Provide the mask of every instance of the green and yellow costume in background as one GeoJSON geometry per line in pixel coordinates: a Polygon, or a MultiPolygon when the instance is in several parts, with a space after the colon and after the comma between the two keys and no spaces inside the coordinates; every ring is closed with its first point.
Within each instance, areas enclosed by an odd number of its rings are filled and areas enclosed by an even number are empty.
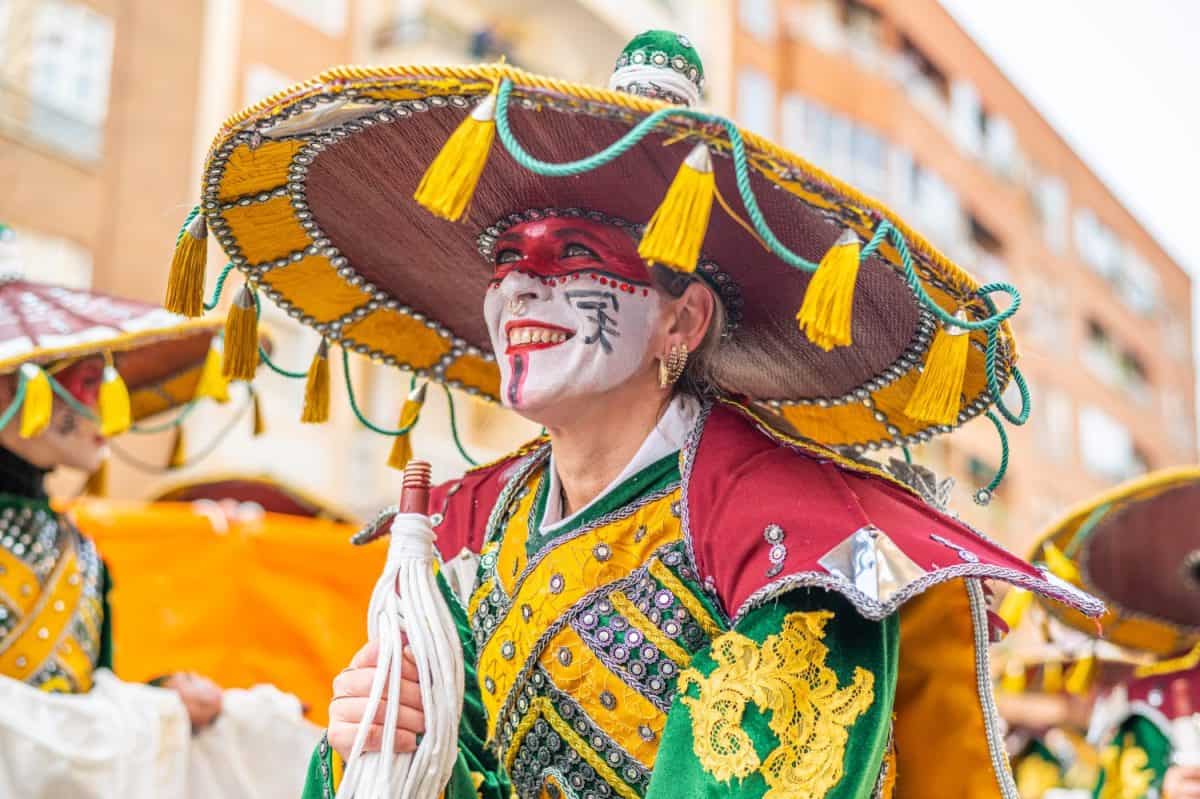
{"type": "Polygon", "coordinates": [[[91,688],[94,668],[112,668],[111,623],[106,600],[109,587],[107,573],[92,542],[80,534],[71,522],[52,509],[41,483],[45,474],[6,450],[0,449],[0,673],[44,690],[68,693],[85,692],[91,688]]]}
{"type": "MultiPolygon", "coordinates": [[[[1195,568],[1197,545],[1196,519],[1200,517],[1200,467],[1186,466],[1166,469],[1139,477],[1079,505],[1045,531],[1034,553],[1063,579],[1105,598],[1109,611],[1100,619],[1106,640],[1153,657],[1159,662],[1143,665],[1107,696],[1098,701],[1092,727],[1101,748],[1102,772],[1094,791],[1096,799],[1157,799],[1179,743],[1174,725],[1184,722],[1200,725],[1195,709],[1200,707],[1200,599],[1195,568]]],[[[1094,634],[1096,627],[1069,610],[1047,605],[1049,612],[1068,625],[1094,634]]]]}

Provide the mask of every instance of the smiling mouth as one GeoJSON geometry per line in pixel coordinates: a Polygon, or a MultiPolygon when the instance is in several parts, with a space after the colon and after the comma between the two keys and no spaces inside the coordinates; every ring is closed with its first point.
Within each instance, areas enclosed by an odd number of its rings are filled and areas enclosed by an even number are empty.
{"type": "Polygon", "coordinates": [[[510,322],[505,329],[508,345],[505,354],[510,354],[548,348],[562,343],[574,336],[574,331],[557,326],[531,322],[524,321],[520,322],[510,322]]]}

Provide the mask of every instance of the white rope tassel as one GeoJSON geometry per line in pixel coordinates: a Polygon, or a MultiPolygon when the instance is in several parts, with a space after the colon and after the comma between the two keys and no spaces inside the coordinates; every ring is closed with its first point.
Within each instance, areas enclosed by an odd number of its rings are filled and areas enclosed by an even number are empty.
{"type": "Polygon", "coordinates": [[[455,624],[435,579],[434,535],[427,516],[420,513],[397,513],[392,522],[387,564],[372,594],[368,614],[368,638],[379,643],[379,657],[367,704],[337,794],[337,799],[437,799],[446,787],[457,757],[457,736],[464,695],[463,652],[455,624]],[[414,754],[394,754],[402,668],[402,632],[407,635],[408,645],[416,662],[426,729],[414,754]],[[381,753],[363,753],[366,737],[382,701],[386,703],[381,753]]]}

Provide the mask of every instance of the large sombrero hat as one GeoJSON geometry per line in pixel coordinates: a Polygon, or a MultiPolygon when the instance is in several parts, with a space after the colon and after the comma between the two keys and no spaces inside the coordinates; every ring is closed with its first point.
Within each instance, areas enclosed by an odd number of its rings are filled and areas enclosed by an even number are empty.
{"type": "MultiPolygon", "coordinates": [[[[190,319],[147,303],[10,276],[0,278],[0,374],[16,374],[14,398],[6,408],[0,408],[0,427],[18,417],[22,436],[37,436],[50,421],[53,397],[58,396],[86,416],[97,416],[103,433],[111,437],[127,431],[154,433],[178,427],[194,405],[205,399],[227,401],[229,379],[223,374],[221,349],[222,323],[218,318],[190,319]],[[62,369],[85,358],[104,358],[105,366],[96,409],[82,405],[56,378],[62,369]],[[179,412],[164,421],[149,419],[175,409],[179,412]]],[[[270,347],[269,339],[259,333],[261,346],[270,347]]],[[[182,459],[177,439],[175,465],[182,459]]]]}
{"type": "MultiPolygon", "coordinates": [[[[1032,559],[1044,562],[1051,571],[1105,601],[1109,611],[1100,619],[1105,639],[1117,644],[1161,656],[1176,654],[1200,642],[1200,489],[1200,467],[1180,467],[1152,473],[1120,486],[1077,507],[1048,529],[1035,548],[1032,559]]],[[[1096,634],[1095,622],[1051,603],[1044,603],[1048,612],[1073,627],[1096,634]]]]}
{"type": "Polygon", "coordinates": [[[202,500],[220,500],[229,499],[244,503],[256,503],[266,512],[332,521],[345,524],[356,524],[358,520],[356,516],[303,490],[269,477],[230,474],[210,476],[172,486],[157,493],[151,500],[155,502],[192,502],[202,500]]]}
{"type": "MultiPolygon", "coordinates": [[[[1017,308],[1016,290],[1004,284],[981,286],[885,207],[784,149],[718,115],[665,101],[694,102],[704,77],[698,56],[685,37],[657,30],[638,37],[622,52],[609,90],[533,75],[502,64],[465,67],[404,66],[335,68],[246,109],[224,123],[208,155],[200,209],[175,254],[167,306],[186,313],[196,311],[203,288],[203,238],[210,229],[249,285],[342,348],[495,401],[500,380],[481,311],[495,239],[507,226],[546,215],[585,216],[625,227],[641,238],[640,253],[651,263],[699,275],[716,287],[731,323],[713,370],[720,390],[776,408],[802,435],[853,452],[924,441],[989,410],[1015,376],[1016,350],[1007,320],[1017,308]]],[[[1001,413],[1017,424],[1027,416],[1000,406],[1001,413]]]]}

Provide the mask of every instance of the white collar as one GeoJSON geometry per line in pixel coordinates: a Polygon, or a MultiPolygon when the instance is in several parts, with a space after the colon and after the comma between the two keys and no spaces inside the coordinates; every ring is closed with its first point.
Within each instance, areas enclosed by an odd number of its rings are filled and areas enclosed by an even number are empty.
{"type": "Polygon", "coordinates": [[[669,403],[661,418],[647,436],[632,459],[609,485],[592,501],[566,518],[562,518],[562,491],[552,452],[547,469],[549,482],[546,506],[540,526],[540,533],[548,533],[570,522],[607,496],[613,490],[638,472],[659,460],[682,449],[699,416],[701,406],[694,398],[678,393],[669,403]]]}

